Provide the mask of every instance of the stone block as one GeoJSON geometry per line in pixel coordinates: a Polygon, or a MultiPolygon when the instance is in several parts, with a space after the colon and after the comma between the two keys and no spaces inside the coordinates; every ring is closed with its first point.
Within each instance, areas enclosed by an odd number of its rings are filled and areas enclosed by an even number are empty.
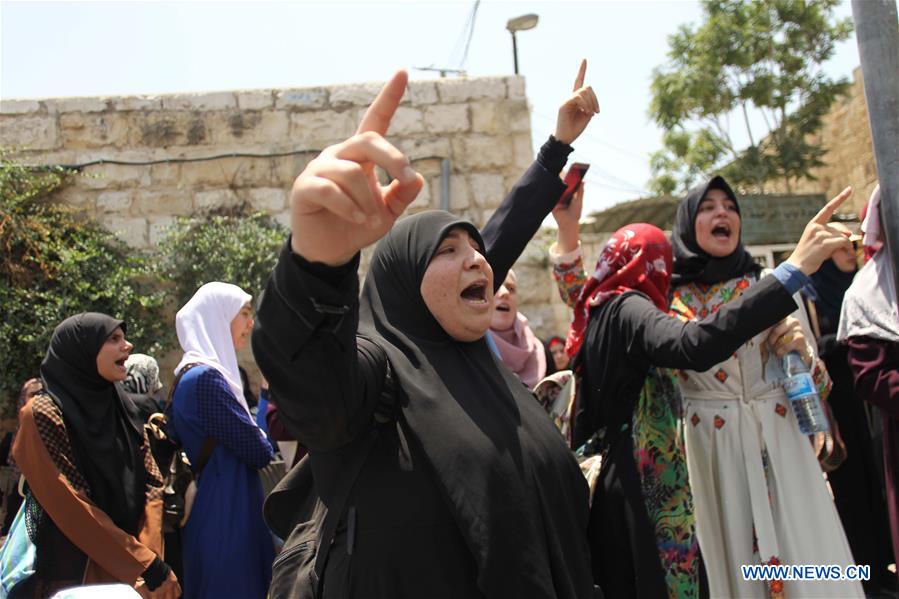
{"type": "Polygon", "coordinates": [[[477,169],[483,170],[508,166],[512,152],[512,140],[507,136],[470,135],[452,139],[454,169],[465,170],[477,169]]]}
{"type": "Polygon", "coordinates": [[[472,131],[479,133],[485,133],[494,134],[501,130],[506,133],[505,120],[497,102],[484,100],[471,103],[471,117],[472,131]]]}
{"type": "Polygon", "coordinates": [[[499,174],[489,173],[471,173],[469,176],[469,182],[473,198],[476,205],[480,207],[495,208],[500,204],[506,194],[506,190],[503,176],[499,174]]]}
{"type": "Polygon", "coordinates": [[[220,110],[238,107],[234,92],[214,92],[211,93],[167,95],[162,97],[163,109],[168,110],[206,111],[215,110],[220,110]]]}
{"type": "Polygon", "coordinates": [[[81,177],[79,185],[91,189],[116,189],[145,187],[150,185],[149,167],[143,166],[108,164],[101,164],[90,167],[87,177],[81,177]]]}
{"type": "Polygon", "coordinates": [[[93,113],[104,112],[108,110],[109,104],[107,100],[103,98],[89,97],[81,98],[63,98],[51,100],[47,100],[48,110],[60,113],[73,113],[77,112],[84,113],[93,113]],[[51,102],[55,104],[54,108],[48,108],[51,102]]]}
{"type": "Polygon", "coordinates": [[[0,100],[0,114],[26,114],[39,112],[41,107],[39,102],[36,100],[0,100]]]}
{"type": "Polygon", "coordinates": [[[504,78],[495,77],[490,78],[461,79],[442,79],[437,82],[437,88],[440,101],[444,103],[456,103],[485,98],[504,99],[507,92],[504,78]]]}
{"type": "MultiPolygon", "coordinates": [[[[455,213],[471,207],[471,194],[466,175],[456,174],[450,174],[449,211],[455,213]]],[[[439,177],[438,179],[438,187],[439,185],[439,177]]]]}
{"type": "Polygon", "coordinates": [[[108,217],[101,220],[105,227],[130,246],[138,248],[146,247],[148,229],[147,220],[143,218],[119,217],[108,217]]]}
{"type": "Polygon", "coordinates": [[[512,100],[526,100],[526,91],[525,78],[519,75],[517,76],[511,76],[506,78],[507,90],[507,97],[512,100]]]}
{"type": "Polygon", "coordinates": [[[535,158],[535,155],[530,132],[526,133],[518,133],[512,136],[512,142],[514,166],[518,169],[524,169],[528,168],[535,158]]]}
{"type": "Polygon", "coordinates": [[[149,166],[150,172],[149,172],[151,183],[154,187],[175,186],[180,182],[181,172],[181,165],[178,163],[163,163],[149,166]]]}
{"type": "Polygon", "coordinates": [[[424,108],[424,126],[426,131],[437,134],[465,132],[470,129],[469,112],[467,104],[442,104],[438,105],[428,106],[424,108]]]}
{"type": "Polygon", "coordinates": [[[123,212],[128,210],[132,204],[132,191],[111,191],[98,194],[96,201],[96,210],[103,212],[123,212]]]}
{"type": "Polygon", "coordinates": [[[404,153],[409,159],[413,161],[425,159],[451,157],[452,151],[450,140],[446,137],[441,137],[437,138],[401,138],[392,141],[400,151],[404,153]]]}
{"type": "Polygon", "coordinates": [[[367,106],[375,99],[383,84],[381,83],[361,83],[363,84],[340,85],[331,87],[330,94],[330,105],[335,108],[350,106],[367,106]]]}
{"type": "Polygon", "coordinates": [[[206,125],[210,132],[212,143],[217,145],[232,144],[266,144],[269,149],[273,145],[288,141],[289,121],[287,112],[282,111],[224,111],[210,114],[206,116],[206,125]]]}
{"type": "Polygon", "coordinates": [[[201,138],[205,138],[205,125],[202,129],[197,125],[192,125],[190,121],[198,121],[202,124],[202,119],[186,113],[162,112],[136,113],[132,121],[133,130],[131,144],[135,146],[152,148],[188,145],[188,131],[193,127],[193,137],[195,142],[201,138]]]}
{"type": "Polygon", "coordinates": [[[193,194],[191,190],[182,189],[142,190],[136,190],[133,205],[133,212],[138,215],[155,217],[162,216],[189,216],[193,211],[193,194]]]}
{"type": "Polygon", "coordinates": [[[4,147],[9,147],[36,150],[53,149],[59,146],[59,133],[56,118],[47,116],[2,116],[0,120],[0,137],[4,147]]]}
{"type": "Polygon", "coordinates": [[[324,88],[307,88],[303,89],[282,90],[275,94],[275,108],[279,109],[302,110],[311,110],[325,107],[328,102],[328,91],[324,88]]]}
{"type": "Polygon", "coordinates": [[[192,162],[182,164],[179,188],[228,187],[266,187],[271,186],[271,163],[269,159],[263,158],[235,157],[237,158],[222,158],[214,161],[192,162]]]}
{"type": "Polygon", "coordinates": [[[290,131],[289,136],[298,147],[321,150],[328,145],[341,141],[354,134],[357,125],[353,111],[338,112],[327,110],[315,112],[299,112],[290,114],[290,131]]]}
{"type": "MultiPolygon", "coordinates": [[[[431,184],[433,181],[429,182],[427,179],[422,189],[407,209],[413,211],[413,212],[432,208],[436,207],[432,203],[431,184]]],[[[437,189],[439,189],[439,178],[438,181],[438,185],[437,189]]]]}
{"type": "Polygon", "coordinates": [[[249,201],[254,210],[264,212],[268,214],[275,214],[284,210],[287,205],[287,190],[279,188],[256,188],[248,190],[249,201]]]}
{"type": "Polygon", "coordinates": [[[167,216],[163,216],[148,219],[149,233],[149,246],[152,248],[158,246],[161,241],[167,237],[177,220],[175,217],[167,216]]]}
{"type": "Polygon", "coordinates": [[[286,190],[290,188],[296,178],[317,155],[317,151],[303,154],[279,157],[272,159],[272,173],[271,186],[279,187],[286,190]]]}
{"type": "Polygon", "coordinates": [[[231,189],[214,189],[216,190],[200,191],[194,194],[193,198],[194,212],[200,212],[236,205],[239,201],[238,197],[231,189]]]}
{"type": "Polygon", "coordinates": [[[506,102],[502,106],[507,118],[508,127],[510,131],[515,132],[531,133],[531,116],[529,106],[525,103],[519,103],[506,102]]]}
{"type": "Polygon", "coordinates": [[[59,115],[60,136],[63,144],[69,148],[96,148],[112,146],[118,148],[129,146],[129,120],[121,113],[109,112],[111,113],[63,113],[59,115]]]}
{"type": "Polygon", "coordinates": [[[236,92],[236,99],[238,108],[242,110],[256,110],[270,108],[274,107],[274,98],[272,90],[254,90],[252,91],[244,91],[236,92]]]}
{"type": "Polygon", "coordinates": [[[162,100],[160,96],[147,96],[128,96],[113,98],[111,100],[111,109],[118,111],[139,111],[162,110],[162,100]]]}
{"type": "Polygon", "coordinates": [[[413,105],[423,105],[436,103],[438,99],[436,84],[434,81],[413,81],[408,84],[406,94],[413,105]]]}
{"type": "Polygon", "coordinates": [[[424,132],[425,128],[423,121],[422,109],[400,105],[397,109],[390,123],[389,136],[401,136],[420,133],[424,132]]]}

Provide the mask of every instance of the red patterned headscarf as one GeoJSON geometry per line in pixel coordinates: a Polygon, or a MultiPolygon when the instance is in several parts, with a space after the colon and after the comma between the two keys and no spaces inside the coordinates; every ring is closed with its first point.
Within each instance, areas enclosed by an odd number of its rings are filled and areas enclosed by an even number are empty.
{"type": "Polygon", "coordinates": [[[634,223],[623,227],[616,231],[603,248],[594,272],[588,279],[574,307],[574,318],[569,330],[566,345],[566,352],[573,358],[580,348],[589,319],[591,310],[613,297],[630,290],[639,291],[647,295],[660,310],[667,311],[672,268],[672,246],[660,229],[646,223],[634,223]]]}

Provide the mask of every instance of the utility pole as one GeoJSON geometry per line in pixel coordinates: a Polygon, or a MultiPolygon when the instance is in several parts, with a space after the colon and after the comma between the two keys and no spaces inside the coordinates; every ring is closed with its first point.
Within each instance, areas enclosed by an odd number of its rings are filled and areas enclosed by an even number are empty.
{"type": "Polygon", "coordinates": [[[860,56],[863,79],[881,195],[881,219],[886,240],[886,248],[892,259],[894,288],[899,290],[899,22],[896,0],[852,0],[852,10],[860,56]]]}

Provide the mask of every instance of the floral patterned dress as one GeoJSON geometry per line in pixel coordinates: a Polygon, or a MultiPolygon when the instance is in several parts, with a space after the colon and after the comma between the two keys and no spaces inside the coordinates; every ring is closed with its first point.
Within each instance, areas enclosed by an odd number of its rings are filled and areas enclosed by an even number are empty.
{"type": "MultiPolygon", "coordinates": [[[[690,480],[695,506],[696,526],[712,597],[864,597],[861,585],[854,581],[743,580],[741,564],[836,565],[844,567],[854,563],[842,526],[808,438],[801,433],[782,387],[783,373],[778,360],[766,347],[767,330],[744,344],[732,357],[704,372],[676,371],[676,376],[684,401],[684,436],[690,480]]],[[[714,285],[692,283],[674,289],[670,312],[684,321],[702,319],[741,294],[757,279],[751,274],[714,285]]],[[[831,383],[816,354],[813,376],[824,399],[831,383]]],[[[802,323],[807,339],[813,338],[804,309],[800,308],[794,314],[802,323]]]]}

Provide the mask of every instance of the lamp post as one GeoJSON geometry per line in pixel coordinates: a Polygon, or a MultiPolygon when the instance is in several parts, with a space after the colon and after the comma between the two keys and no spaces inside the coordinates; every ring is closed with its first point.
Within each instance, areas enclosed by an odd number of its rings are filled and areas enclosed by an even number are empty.
{"type": "Polygon", "coordinates": [[[536,14],[531,13],[516,17],[508,20],[506,28],[511,33],[513,48],[514,74],[519,74],[517,51],[517,45],[516,32],[532,29],[537,25],[539,18],[536,14]]]}

